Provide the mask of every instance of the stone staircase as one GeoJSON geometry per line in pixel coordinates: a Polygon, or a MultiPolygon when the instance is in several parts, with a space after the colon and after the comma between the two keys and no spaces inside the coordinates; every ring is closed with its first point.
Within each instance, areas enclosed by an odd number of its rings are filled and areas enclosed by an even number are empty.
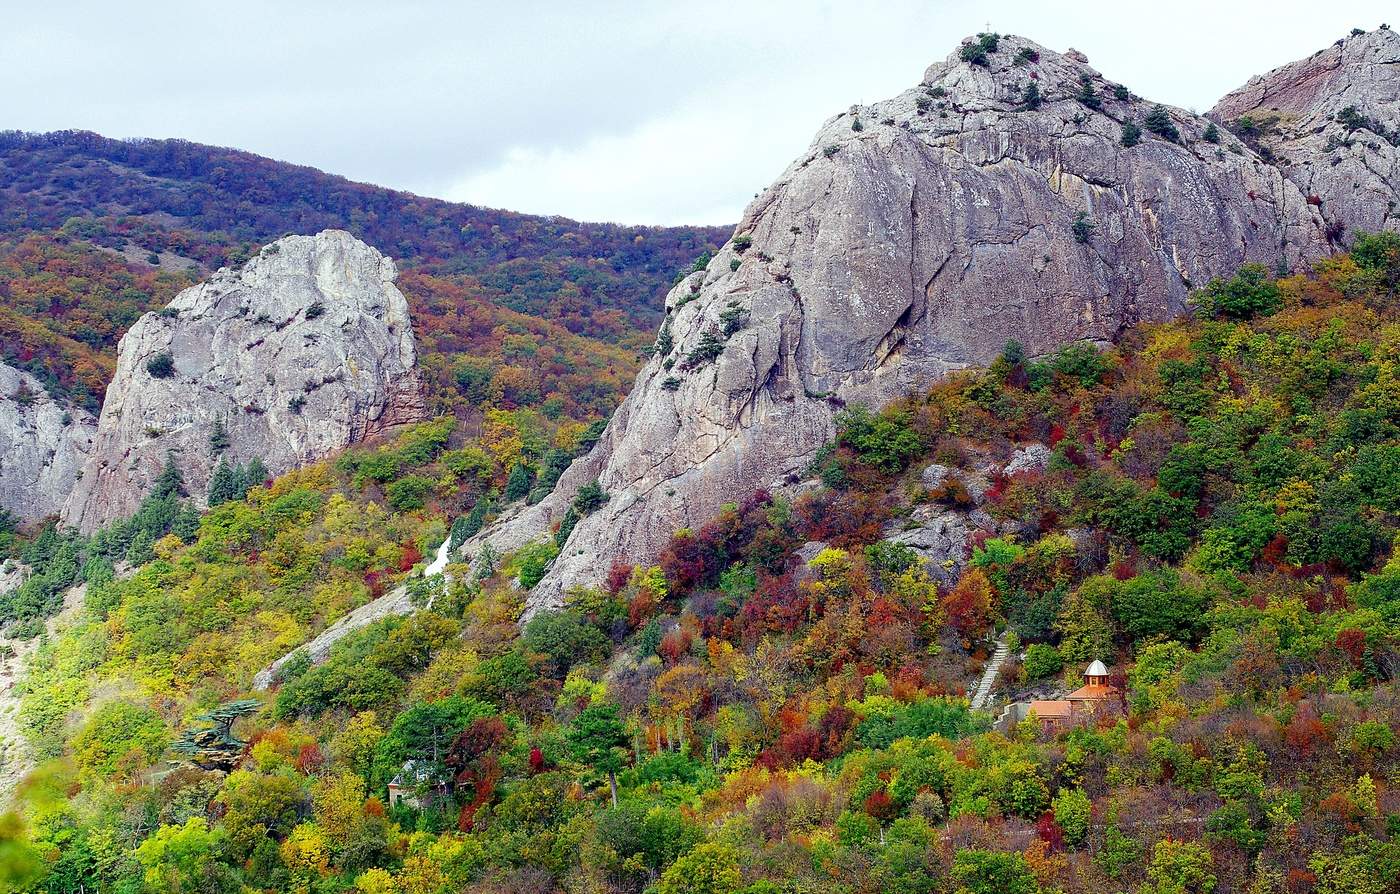
{"type": "Polygon", "coordinates": [[[987,706],[994,688],[998,673],[1009,655],[1009,649],[1004,632],[997,642],[995,650],[988,662],[979,683],[971,695],[970,701],[972,710],[982,710],[987,706]]]}

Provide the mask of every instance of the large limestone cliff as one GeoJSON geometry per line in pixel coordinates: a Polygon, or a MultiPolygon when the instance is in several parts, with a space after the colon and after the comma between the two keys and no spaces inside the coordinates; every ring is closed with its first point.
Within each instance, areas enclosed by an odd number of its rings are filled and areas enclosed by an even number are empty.
{"type": "Polygon", "coordinates": [[[1227,132],[1207,141],[1208,120],[1179,110],[1167,110],[1180,139],[1167,140],[1145,130],[1138,145],[1123,146],[1124,121],[1144,123],[1153,104],[1119,92],[1077,53],[1056,54],[1021,38],[1004,37],[982,65],[954,55],[928,69],[921,84],[886,102],[852,108],[825,123],[810,146],[747,210],[734,238],[708,265],[672,290],[658,354],[647,363],[596,449],[570,467],[551,498],[507,518],[465,546],[470,553],[488,541],[500,553],[540,536],[560,520],[579,485],[597,479],[610,501],[578,524],[546,578],[531,592],[527,614],[559,604],[568,585],[598,582],[612,558],[650,561],[675,529],[698,523],[755,488],[791,481],[833,431],[833,417],[844,402],[877,405],[961,367],[990,361],[1014,338],[1036,355],[1078,339],[1106,341],[1137,321],[1166,319],[1183,311],[1190,290],[1249,261],[1296,267],[1327,254],[1323,220],[1294,184],[1227,132]]]}
{"type": "Polygon", "coordinates": [[[1400,73],[1400,34],[1385,28],[1345,38],[1311,56],[1254,78],[1222,99],[1210,113],[1212,118],[1234,124],[1247,117],[1258,130],[1258,140],[1288,179],[1296,184],[1311,202],[1318,204],[1335,240],[1344,241],[1348,232],[1400,228],[1400,73]]]}
{"type": "Polygon", "coordinates": [[[242,463],[259,456],[274,475],[308,463],[393,425],[423,419],[424,409],[406,300],[393,283],[397,273],[393,262],[346,232],[329,230],[314,236],[290,236],[271,244],[239,270],[222,269],[209,281],[180,292],[164,310],[144,315],[120,340],[117,368],[100,415],[93,452],[63,512],[63,521],[86,532],[133,512],[170,455],[174,457],[192,497],[202,498],[217,460],[210,437],[221,423],[228,437],[227,460],[242,463]]]}
{"type": "Polygon", "coordinates": [[[23,523],[33,523],[58,513],[76,481],[92,445],[95,421],[89,412],[55,401],[38,380],[28,374],[0,362],[0,508],[9,511],[23,523]]]}

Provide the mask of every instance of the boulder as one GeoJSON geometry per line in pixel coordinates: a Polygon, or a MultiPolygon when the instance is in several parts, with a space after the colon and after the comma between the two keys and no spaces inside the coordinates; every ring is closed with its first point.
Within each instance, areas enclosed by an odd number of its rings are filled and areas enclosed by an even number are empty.
{"type": "Polygon", "coordinates": [[[1024,446],[1014,451],[1011,458],[1003,469],[1003,474],[1008,477],[1025,472],[1037,472],[1042,471],[1047,467],[1052,456],[1051,450],[1043,444],[1033,443],[1024,446]]]}
{"type": "Polygon", "coordinates": [[[220,456],[235,464],[260,458],[274,475],[283,473],[396,425],[425,418],[407,302],[394,284],[394,262],[346,232],[329,230],[314,236],[289,236],[267,246],[240,269],[221,268],[209,281],[180,292],[165,309],[144,315],[121,339],[115,376],[106,393],[91,455],[63,511],[62,521],[87,533],[133,512],[170,456],[174,458],[191,498],[201,502],[220,456]],[[210,436],[222,425],[229,446],[217,451],[210,436]]]}

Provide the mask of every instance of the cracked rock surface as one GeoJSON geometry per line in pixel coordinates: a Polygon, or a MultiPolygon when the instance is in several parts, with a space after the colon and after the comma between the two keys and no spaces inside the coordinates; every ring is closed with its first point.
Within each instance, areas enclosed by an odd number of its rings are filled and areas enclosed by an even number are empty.
{"type": "Polygon", "coordinates": [[[1316,204],[1337,235],[1358,230],[1370,232],[1400,227],[1400,44],[1400,34],[1385,28],[1346,38],[1313,55],[1254,78],[1219,101],[1209,115],[1223,122],[1235,122],[1247,115],[1263,128],[1258,141],[1270,151],[1283,174],[1316,204]]]}
{"type": "MultiPolygon", "coordinates": [[[[928,69],[919,85],[885,102],[853,107],[825,123],[805,152],[749,206],[732,239],[707,266],[672,289],[658,346],[593,452],[573,463],[550,498],[504,519],[466,545],[469,555],[489,541],[499,555],[546,534],[563,516],[579,486],[596,479],[612,498],[578,524],[545,579],[530,592],[525,615],[561,605],[569,585],[599,583],[613,559],[649,563],[676,529],[697,525],[754,490],[794,481],[829,437],[841,406],[859,401],[876,407],[963,367],[986,364],[1014,338],[1033,356],[1080,339],[1106,343],[1135,322],[1171,319],[1185,309],[1190,291],[1249,262],[1300,269],[1330,253],[1323,214],[1294,181],[1222,127],[1215,142],[1205,139],[1212,122],[1179,109],[1165,109],[1177,138],[1165,138],[1145,126],[1154,104],[1130,94],[1096,72],[1080,53],[1058,54],[1019,37],[1004,37],[982,66],[953,55],[928,69]],[[1140,143],[1123,146],[1124,123],[1142,126],[1140,143]]],[[[946,529],[933,551],[951,553],[959,533],[946,529]]]]}
{"type": "MultiPolygon", "coordinates": [[[[90,413],[54,399],[34,376],[0,362],[0,509],[7,510],[23,523],[31,524],[58,513],[74,484],[91,448],[96,423],[90,413]]],[[[0,592],[7,588],[0,582],[0,592]]]]}
{"type": "Polygon", "coordinates": [[[168,454],[174,457],[191,497],[201,501],[218,458],[210,447],[211,432],[222,422],[230,443],[224,454],[234,464],[260,457],[274,475],[308,463],[396,424],[421,420],[425,414],[406,299],[393,284],[397,272],[392,261],[346,232],[329,230],[314,236],[290,236],[271,244],[239,270],[221,269],[208,281],[180,292],[165,309],[144,315],[121,339],[115,376],[106,393],[91,455],[63,510],[62,521],[87,533],[132,513],[159,474],[168,454]],[[166,377],[152,373],[151,360],[168,355],[173,368],[166,377]]]}

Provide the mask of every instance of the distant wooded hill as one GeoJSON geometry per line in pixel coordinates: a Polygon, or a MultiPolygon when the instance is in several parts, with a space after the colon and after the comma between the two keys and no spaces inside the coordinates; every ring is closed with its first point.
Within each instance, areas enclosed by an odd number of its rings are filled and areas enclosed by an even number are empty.
{"type": "MultiPolygon", "coordinates": [[[[239,151],[176,140],[116,140],[85,132],[34,133],[0,132],[0,358],[33,372],[55,389],[91,406],[100,400],[116,340],[139,313],[165,303],[177,290],[224,264],[241,262],[260,246],[287,233],[313,233],[326,228],[344,228],[390,255],[415,278],[406,285],[428,368],[439,372],[438,408],[491,396],[508,406],[533,404],[571,389],[557,380],[572,373],[553,356],[547,369],[533,370],[531,344],[504,343],[511,334],[566,349],[571,355],[628,350],[597,364],[585,356],[582,366],[604,371],[609,386],[629,379],[631,367],[616,361],[647,340],[660,319],[663,295],[678,273],[728,238],[728,227],[652,227],[578,222],[458,204],[355,182],[313,169],[239,151]],[[455,370],[456,358],[437,354],[486,357],[486,366],[455,370]],[[495,391],[481,385],[503,366],[515,367],[495,391]],[[425,317],[435,316],[434,327],[448,332],[426,333],[425,317]],[[457,381],[468,383],[460,395],[451,392],[457,381]]],[[[586,402],[596,408],[621,398],[589,392],[586,402]]]]}

